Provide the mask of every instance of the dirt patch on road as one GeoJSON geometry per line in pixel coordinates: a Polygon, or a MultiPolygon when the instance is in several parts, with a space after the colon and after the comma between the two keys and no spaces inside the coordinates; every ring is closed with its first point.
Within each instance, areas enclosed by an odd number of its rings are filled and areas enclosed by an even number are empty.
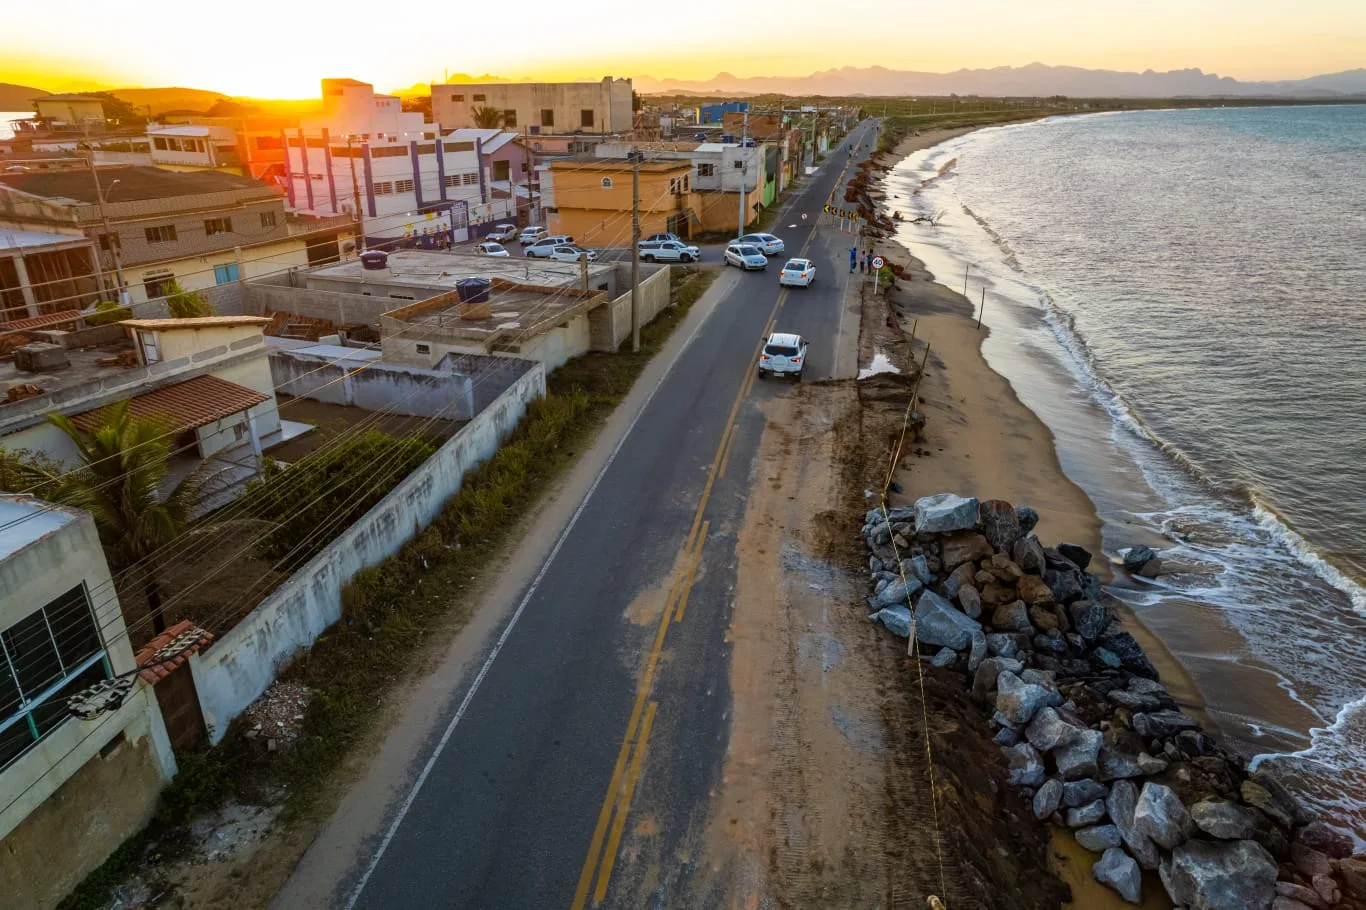
{"type": "Polygon", "coordinates": [[[766,428],[739,537],[731,668],[734,728],[707,840],[709,872],[728,907],[924,908],[927,895],[940,895],[951,908],[1057,908],[1066,892],[1047,870],[1047,833],[1006,787],[999,753],[957,676],[926,673],[923,710],[917,666],[904,655],[904,645],[865,619],[865,574],[856,525],[866,505],[862,491],[886,462],[883,425],[910,395],[901,378],[874,386],[887,400],[862,401],[857,382],[807,383],[766,404],[766,428]],[[928,718],[934,774],[926,761],[925,723],[928,718]]]}

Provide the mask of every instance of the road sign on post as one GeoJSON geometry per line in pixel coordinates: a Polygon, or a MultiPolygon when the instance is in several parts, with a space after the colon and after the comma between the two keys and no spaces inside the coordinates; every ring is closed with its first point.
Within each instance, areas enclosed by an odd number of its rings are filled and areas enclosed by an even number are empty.
{"type": "Polygon", "coordinates": [[[875,256],[872,261],[872,265],[874,269],[879,270],[885,266],[885,261],[883,257],[879,256],[875,256]]]}

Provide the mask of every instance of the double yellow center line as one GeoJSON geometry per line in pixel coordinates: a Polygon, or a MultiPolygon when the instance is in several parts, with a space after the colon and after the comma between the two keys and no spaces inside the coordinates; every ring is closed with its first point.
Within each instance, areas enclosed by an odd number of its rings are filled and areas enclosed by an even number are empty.
{"type": "MultiPolygon", "coordinates": [[[[599,904],[605,899],[612,872],[643,763],[658,704],[649,699],[667,632],[671,624],[682,621],[709,527],[703,516],[716,482],[724,473],[736,432],[739,407],[753,386],[758,356],[790,291],[782,288],[765,324],[764,332],[734,399],[686,540],[677,562],[678,566],[644,670],[638,682],[636,697],[571,906],[573,910],[584,910],[591,888],[593,904],[599,904]]],[[[800,255],[805,257],[814,229],[803,245],[800,255]]]]}

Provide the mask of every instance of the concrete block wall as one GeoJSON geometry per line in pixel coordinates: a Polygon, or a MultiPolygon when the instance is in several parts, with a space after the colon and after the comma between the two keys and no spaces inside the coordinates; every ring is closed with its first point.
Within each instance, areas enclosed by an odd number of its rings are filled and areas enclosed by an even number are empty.
{"type": "Polygon", "coordinates": [[[211,741],[220,742],[231,722],[267,688],[282,667],[340,618],[342,588],[356,573],[392,555],[435,517],[449,497],[459,490],[466,471],[491,456],[515,428],[531,402],[545,393],[545,372],[539,363],[524,362],[525,372],[423,464],[206,651],[192,656],[189,660],[211,741]]]}
{"type": "Polygon", "coordinates": [[[317,319],[326,319],[337,325],[352,324],[379,325],[380,314],[404,305],[409,301],[397,301],[384,297],[374,297],[314,289],[297,288],[262,282],[252,282],[247,287],[247,297],[243,304],[246,315],[263,315],[268,312],[286,312],[317,319]]]}
{"type": "MultiPolygon", "coordinates": [[[[361,370],[356,360],[338,364],[331,357],[284,350],[274,350],[269,357],[274,386],[279,393],[339,405],[352,405],[368,410],[411,416],[437,417],[450,420],[470,420],[478,410],[474,390],[475,384],[490,385],[487,377],[478,377],[452,369],[424,369],[369,361],[361,370]]],[[[493,391],[490,400],[506,389],[509,382],[504,382],[493,391]]],[[[524,365],[519,365],[517,375],[524,371],[524,365]]]]}
{"type": "MultiPolygon", "coordinates": [[[[599,307],[589,313],[591,335],[590,348],[596,351],[615,352],[631,333],[631,294],[628,280],[625,292],[605,306],[599,307]]],[[[671,303],[670,280],[670,267],[659,267],[653,274],[641,279],[641,297],[639,305],[639,319],[642,326],[650,322],[671,303]]]]}

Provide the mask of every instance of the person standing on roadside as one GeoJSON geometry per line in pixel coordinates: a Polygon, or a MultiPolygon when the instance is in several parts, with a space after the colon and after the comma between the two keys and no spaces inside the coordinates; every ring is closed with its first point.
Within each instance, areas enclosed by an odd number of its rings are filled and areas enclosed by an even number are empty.
{"type": "Polygon", "coordinates": [[[856,247],[854,247],[849,249],[850,259],[850,271],[851,275],[855,271],[858,259],[858,252],[856,247]]]}
{"type": "Polygon", "coordinates": [[[864,273],[866,269],[866,256],[859,256],[858,262],[860,274],[864,273]]]}

